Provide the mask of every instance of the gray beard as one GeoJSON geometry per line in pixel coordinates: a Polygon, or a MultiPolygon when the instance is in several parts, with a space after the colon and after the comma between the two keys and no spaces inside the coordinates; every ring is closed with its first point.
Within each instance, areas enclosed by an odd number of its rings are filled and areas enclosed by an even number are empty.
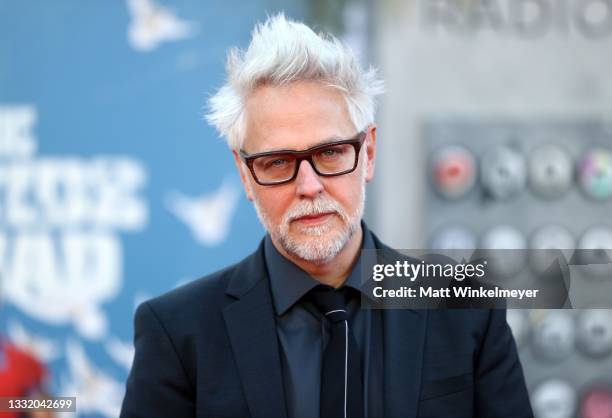
{"type": "Polygon", "coordinates": [[[261,209],[258,201],[254,198],[254,204],[259,220],[270,234],[274,242],[278,242],[287,253],[300,259],[317,264],[325,264],[330,262],[343,250],[360,227],[360,222],[363,215],[366,195],[365,186],[365,181],[363,181],[359,206],[353,214],[347,214],[339,204],[331,199],[323,198],[316,199],[310,202],[306,202],[294,208],[284,215],[280,225],[274,227],[268,217],[261,209]],[[301,238],[293,237],[289,232],[291,220],[303,215],[320,213],[330,211],[340,218],[344,226],[330,237],[324,237],[332,229],[329,225],[306,227],[301,228],[301,238]]]}

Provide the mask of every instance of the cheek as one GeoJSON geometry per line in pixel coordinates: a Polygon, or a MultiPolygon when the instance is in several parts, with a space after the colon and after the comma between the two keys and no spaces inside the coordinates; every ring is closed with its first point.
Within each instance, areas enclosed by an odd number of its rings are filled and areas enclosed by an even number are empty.
{"type": "Polygon", "coordinates": [[[282,219],[283,216],[291,206],[294,194],[290,191],[281,186],[275,187],[267,187],[259,186],[255,188],[254,192],[261,207],[265,212],[273,221],[278,222],[282,219]]]}
{"type": "Polygon", "coordinates": [[[338,202],[343,208],[349,212],[353,212],[359,205],[361,197],[361,181],[363,181],[360,175],[354,172],[355,176],[350,175],[346,176],[341,176],[336,178],[332,178],[329,180],[339,180],[328,185],[327,189],[330,196],[338,202]]]}

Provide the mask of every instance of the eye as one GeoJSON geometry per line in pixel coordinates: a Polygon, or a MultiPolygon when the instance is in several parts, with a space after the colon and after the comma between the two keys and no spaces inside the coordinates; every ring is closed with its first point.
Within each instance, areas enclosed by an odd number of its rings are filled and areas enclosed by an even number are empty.
{"type": "Polygon", "coordinates": [[[343,151],[341,147],[332,147],[324,149],[318,154],[322,157],[326,159],[332,159],[338,157],[342,155],[343,151]]]}
{"type": "Polygon", "coordinates": [[[334,149],[325,149],[323,152],[323,154],[324,156],[329,157],[333,156],[337,154],[337,151],[334,149]]]}
{"type": "Polygon", "coordinates": [[[287,164],[288,162],[286,159],[278,158],[268,162],[266,165],[267,168],[281,168],[287,164]]]}

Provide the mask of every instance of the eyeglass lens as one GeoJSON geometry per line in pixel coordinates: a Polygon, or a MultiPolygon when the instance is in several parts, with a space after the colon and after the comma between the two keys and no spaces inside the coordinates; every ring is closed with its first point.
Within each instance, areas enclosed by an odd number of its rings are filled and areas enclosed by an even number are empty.
{"type": "MultiPolygon", "coordinates": [[[[321,174],[328,175],[338,174],[353,169],[355,162],[355,147],[351,144],[337,144],[315,150],[311,155],[311,159],[314,165],[315,170],[321,174]]],[[[277,153],[259,157],[253,161],[253,168],[257,177],[260,182],[280,182],[292,178],[297,168],[297,156],[290,154],[277,153]]]]}

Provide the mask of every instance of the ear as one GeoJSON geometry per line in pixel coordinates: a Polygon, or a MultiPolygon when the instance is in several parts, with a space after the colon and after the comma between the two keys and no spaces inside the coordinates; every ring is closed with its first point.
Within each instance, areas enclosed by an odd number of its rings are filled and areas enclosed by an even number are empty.
{"type": "Polygon", "coordinates": [[[374,177],[375,168],[376,148],[376,130],[377,128],[375,124],[371,124],[368,129],[367,134],[368,136],[364,144],[366,151],[366,163],[367,165],[365,178],[366,182],[370,182],[374,177]]]}
{"type": "Polygon", "coordinates": [[[251,185],[249,176],[250,176],[249,170],[245,163],[244,164],[237,152],[234,149],[232,152],[236,166],[240,175],[241,181],[243,185],[248,200],[253,201],[254,199],[251,185]]]}

